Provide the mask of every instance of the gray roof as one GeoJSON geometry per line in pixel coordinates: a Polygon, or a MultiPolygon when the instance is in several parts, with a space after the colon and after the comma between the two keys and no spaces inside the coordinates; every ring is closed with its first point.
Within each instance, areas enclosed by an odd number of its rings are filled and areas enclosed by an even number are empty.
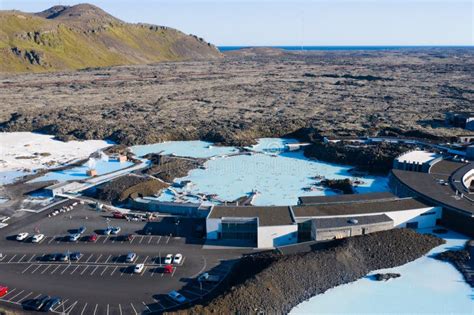
{"type": "Polygon", "coordinates": [[[436,174],[413,172],[393,169],[392,174],[396,179],[408,187],[414,192],[421,197],[432,203],[441,205],[464,212],[470,215],[474,215],[474,204],[463,198],[455,198],[455,192],[451,186],[452,185],[444,186],[436,182],[436,174]]]}
{"type": "Polygon", "coordinates": [[[333,203],[314,205],[309,205],[293,206],[293,211],[296,218],[301,217],[336,216],[347,215],[379,213],[425,208],[430,206],[417,199],[411,198],[403,198],[401,199],[394,199],[362,202],[350,203],[333,203]]]}
{"type": "Polygon", "coordinates": [[[355,194],[338,195],[328,196],[305,196],[299,197],[300,204],[305,205],[309,205],[329,203],[353,202],[373,200],[388,199],[395,199],[399,198],[390,192],[373,192],[375,193],[355,194]]]}
{"type": "Polygon", "coordinates": [[[259,226],[267,226],[290,225],[294,223],[291,213],[290,207],[286,206],[268,206],[264,207],[250,206],[214,206],[209,215],[208,218],[259,218],[259,226]]]}
{"type": "Polygon", "coordinates": [[[326,218],[322,218],[314,219],[313,221],[315,225],[316,229],[320,229],[339,228],[349,226],[361,226],[394,222],[391,218],[384,214],[379,215],[375,215],[352,217],[348,217],[326,218]],[[357,220],[357,223],[350,223],[351,218],[357,220]]]}

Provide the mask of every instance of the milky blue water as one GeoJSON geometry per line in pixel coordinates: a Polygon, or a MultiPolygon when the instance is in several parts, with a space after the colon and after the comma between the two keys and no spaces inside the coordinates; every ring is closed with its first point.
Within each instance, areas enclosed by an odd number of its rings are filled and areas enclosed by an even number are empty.
{"type": "MultiPolygon", "coordinates": [[[[86,162],[85,164],[70,169],[59,171],[53,171],[46,174],[31,181],[32,182],[55,180],[61,182],[72,180],[78,180],[85,179],[89,178],[86,173],[89,168],[86,162]]],[[[121,163],[117,161],[112,161],[96,160],[94,168],[96,169],[98,175],[101,175],[119,170],[133,165],[133,163],[128,161],[121,163]]]]}
{"type": "Polygon", "coordinates": [[[152,153],[173,154],[179,156],[185,156],[199,158],[206,158],[214,156],[233,153],[239,151],[233,147],[226,147],[214,146],[212,143],[203,141],[170,141],[166,142],[146,145],[139,145],[131,147],[132,152],[139,157],[142,157],[147,154],[152,153]]]}
{"type": "MultiPolygon", "coordinates": [[[[316,181],[312,176],[319,175],[329,178],[352,178],[348,171],[351,167],[309,160],[304,156],[302,151],[292,152],[283,152],[285,144],[297,142],[291,139],[281,139],[266,138],[260,139],[257,145],[250,148],[256,152],[252,155],[224,156],[212,157],[205,165],[206,169],[194,169],[185,177],[174,180],[178,181],[189,180],[193,185],[186,189],[175,189],[179,191],[184,191],[195,195],[199,193],[208,194],[217,194],[220,200],[231,201],[248,194],[253,190],[257,190],[259,194],[254,200],[253,205],[283,205],[296,204],[299,196],[314,195],[330,195],[336,193],[330,190],[312,191],[304,191],[303,188],[309,186],[316,181]]],[[[191,151],[186,151],[184,147],[188,146],[188,142],[172,143],[172,148],[167,152],[172,152],[178,155],[193,156],[210,156],[211,151],[202,145],[196,146],[195,142],[191,143],[191,151]]],[[[367,176],[363,178],[364,184],[357,188],[357,192],[372,192],[388,190],[386,177],[367,176]]],[[[174,201],[174,195],[168,190],[159,196],[160,201],[174,201]]],[[[234,152],[234,148],[220,148],[219,153],[226,152],[234,152]]],[[[199,199],[191,197],[181,199],[195,202],[199,199]]],[[[166,149],[166,144],[162,144],[160,150],[166,149]]]]}
{"type": "MultiPolygon", "coordinates": [[[[431,255],[450,249],[460,249],[469,238],[453,232],[441,236],[446,239],[447,243],[435,248],[425,256],[402,266],[372,272],[369,276],[352,283],[339,286],[300,304],[292,310],[290,314],[436,314],[474,314],[474,292],[464,280],[461,274],[451,264],[433,259],[431,255]],[[402,277],[385,282],[373,281],[370,276],[379,272],[391,272],[400,273],[402,277]]],[[[432,230],[422,230],[420,231],[430,233],[432,230]]]]}
{"type": "Polygon", "coordinates": [[[16,171],[8,171],[0,172],[0,185],[4,185],[12,183],[19,179],[20,177],[32,174],[32,172],[27,172],[19,170],[14,170],[16,171]]]}

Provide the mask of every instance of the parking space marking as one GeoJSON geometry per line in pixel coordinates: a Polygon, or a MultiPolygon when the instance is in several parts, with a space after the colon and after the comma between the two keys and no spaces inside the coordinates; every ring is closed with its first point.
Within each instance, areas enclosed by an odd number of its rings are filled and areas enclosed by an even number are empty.
{"type": "Polygon", "coordinates": [[[18,262],[21,262],[26,255],[25,253],[19,260],[18,262]]]}
{"type": "Polygon", "coordinates": [[[113,255],[109,255],[105,262],[103,263],[107,263],[108,261],[112,256],[113,255]]]}
{"type": "Polygon", "coordinates": [[[55,240],[57,236],[54,236],[48,241],[48,245],[49,244],[55,240]]]}
{"type": "Polygon", "coordinates": [[[131,242],[130,240],[130,244],[132,244],[136,237],[134,236],[133,235],[131,242]]]}
{"type": "Polygon", "coordinates": [[[14,288],[11,290],[6,294],[2,297],[3,299],[9,295],[16,291],[16,289],[14,288]]]}
{"type": "Polygon", "coordinates": [[[29,266],[25,268],[22,272],[22,274],[26,272],[29,268],[33,266],[35,264],[30,264],[29,266]]]}
{"type": "Polygon", "coordinates": [[[141,244],[144,238],[144,236],[141,236],[141,238],[139,242],[139,244],[141,244]]]}
{"type": "Polygon", "coordinates": [[[64,307],[65,303],[69,300],[67,299],[64,301],[63,301],[53,309],[52,310],[52,311],[56,311],[58,308],[62,306],[63,310],[63,314],[65,309],[64,307]]]}
{"type": "Polygon", "coordinates": [[[170,239],[172,238],[169,236],[167,236],[166,244],[168,244],[170,239]]]}
{"type": "Polygon", "coordinates": [[[7,259],[5,258],[9,255],[2,255],[4,256],[0,257],[0,262],[1,262],[5,259],[7,259]]]}
{"type": "Polygon", "coordinates": [[[122,315],[122,311],[121,304],[119,304],[119,307],[120,315],[122,315]]]}
{"type": "Polygon", "coordinates": [[[151,312],[151,310],[145,302],[142,302],[142,304],[146,307],[149,312],[151,312]]]}
{"type": "Polygon", "coordinates": [[[97,263],[102,256],[102,255],[101,253],[97,259],[96,259],[95,263],[97,263]]]}
{"type": "Polygon", "coordinates": [[[83,315],[85,311],[85,310],[87,307],[88,303],[85,303],[85,304],[80,314],[83,315]]]}
{"type": "Polygon", "coordinates": [[[86,263],[90,262],[89,261],[93,256],[93,254],[91,254],[85,262],[86,263]]]}
{"type": "Polygon", "coordinates": [[[98,307],[98,305],[97,303],[94,309],[94,313],[93,314],[95,315],[98,307]]]}
{"type": "Polygon", "coordinates": [[[19,303],[21,303],[25,300],[34,293],[32,292],[29,293],[17,301],[19,303]]]}
{"type": "Polygon", "coordinates": [[[90,267],[88,266],[86,266],[80,274],[81,275],[83,275],[85,271],[90,267]]]}
{"type": "Polygon", "coordinates": [[[112,276],[115,272],[118,267],[117,265],[113,270],[110,275],[112,276]]]}
{"type": "Polygon", "coordinates": [[[33,297],[33,299],[36,299],[40,297],[42,295],[40,294],[36,295],[38,296],[33,297]]]}
{"type": "Polygon", "coordinates": [[[52,274],[56,272],[61,266],[62,266],[64,265],[59,265],[49,274],[52,274]]]}
{"type": "Polygon", "coordinates": [[[145,266],[143,271],[140,276],[143,276],[145,274],[148,267],[145,266]]]}
{"type": "Polygon", "coordinates": [[[109,315],[109,304],[107,304],[107,315],[109,315]]]}
{"type": "Polygon", "coordinates": [[[132,308],[135,313],[135,315],[139,315],[138,314],[133,304],[131,302],[130,304],[132,308]]]}
{"type": "Polygon", "coordinates": [[[177,267],[175,267],[174,266],[173,271],[171,275],[173,277],[176,271],[177,267]]]}
{"type": "Polygon", "coordinates": [[[102,276],[108,268],[108,266],[105,266],[104,270],[102,271],[100,275],[102,276]]]}
{"type": "Polygon", "coordinates": [[[72,265],[68,264],[65,269],[61,272],[61,274],[65,274],[63,273],[72,265]]]}
{"type": "Polygon", "coordinates": [[[92,272],[91,271],[90,275],[93,275],[95,271],[100,267],[98,266],[96,266],[92,272]]]}
{"type": "Polygon", "coordinates": [[[160,244],[159,243],[161,239],[161,236],[159,236],[157,241],[156,244],[160,244]]]}
{"type": "Polygon", "coordinates": [[[103,245],[109,238],[109,236],[106,236],[103,242],[102,241],[103,245]]]}
{"type": "Polygon", "coordinates": [[[34,253],[28,261],[28,263],[31,262],[36,255],[34,253]]]}
{"type": "Polygon", "coordinates": [[[39,268],[43,266],[44,265],[38,265],[38,267],[31,272],[32,274],[36,272],[39,268]]]}
{"type": "Polygon", "coordinates": [[[40,273],[43,274],[53,265],[47,265],[47,267],[40,273]]]}
{"type": "Polygon", "coordinates": [[[8,301],[11,301],[15,298],[20,295],[25,291],[23,290],[21,291],[12,297],[11,298],[10,297],[8,301]]]}
{"type": "Polygon", "coordinates": [[[75,301],[74,303],[69,306],[69,307],[65,309],[65,313],[68,314],[73,310],[76,305],[77,305],[78,301],[75,301]]]}
{"type": "Polygon", "coordinates": [[[80,266],[79,265],[77,266],[76,267],[70,274],[72,275],[80,266]]]}
{"type": "Polygon", "coordinates": [[[17,255],[16,254],[7,262],[10,263],[17,255]]]}
{"type": "Polygon", "coordinates": [[[153,238],[154,237],[150,237],[148,241],[148,244],[150,244],[150,243],[153,238]]]}

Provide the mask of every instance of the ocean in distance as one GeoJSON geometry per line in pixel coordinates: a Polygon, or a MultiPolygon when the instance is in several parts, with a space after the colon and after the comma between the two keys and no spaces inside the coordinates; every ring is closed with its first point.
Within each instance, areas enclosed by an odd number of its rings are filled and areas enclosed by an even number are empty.
{"type": "Polygon", "coordinates": [[[263,47],[274,48],[293,51],[301,50],[316,51],[338,51],[342,50],[346,51],[355,50],[390,50],[413,49],[426,49],[449,48],[470,49],[474,49],[474,46],[218,46],[218,48],[221,52],[232,51],[247,48],[256,48],[263,47]]]}

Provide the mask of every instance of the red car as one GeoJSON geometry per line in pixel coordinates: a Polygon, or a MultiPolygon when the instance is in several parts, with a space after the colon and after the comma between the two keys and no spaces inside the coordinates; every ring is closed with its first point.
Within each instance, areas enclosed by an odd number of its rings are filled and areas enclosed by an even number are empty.
{"type": "Polygon", "coordinates": [[[98,238],[98,235],[96,234],[92,234],[91,236],[90,234],[88,241],[91,242],[96,242],[98,238]]]}
{"type": "Polygon", "coordinates": [[[112,214],[114,218],[121,219],[125,218],[125,216],[122,212],[116,211],[117,212],[113,212],[112,214]]]}
{"type": "Polygon", "coordinates": [[[1,297],[5,296],[8,292],[8,287],[2,286],[0,286],[0,297],[1,297]]]}
{"type": "Polygon", "coordinates": [[[173,272],[173,266],[171,265],[165,265],[163,271],[164,273],[168,273],[169,274],[173,272]]]}

